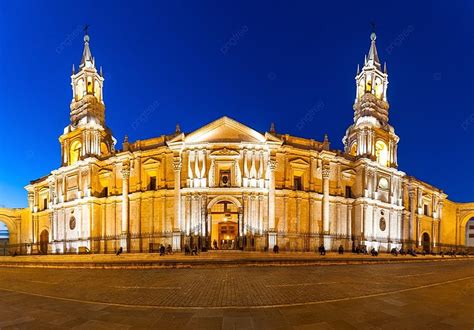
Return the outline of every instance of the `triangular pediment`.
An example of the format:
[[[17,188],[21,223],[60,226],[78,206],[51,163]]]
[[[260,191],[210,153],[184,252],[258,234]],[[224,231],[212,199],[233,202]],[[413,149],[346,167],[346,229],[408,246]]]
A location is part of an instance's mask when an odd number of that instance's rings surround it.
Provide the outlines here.
[[[148,158],[143,162],[143,165],[154,165],[159,164],[161,163],[159,159],[152,157]]]
[[[251,143],[262,143],[266,141],[265,136],[251,128],[240,123],[226,116],[216,120],[185,136],[184,141],[186,143],[227,143],[231,142],[236,143],[244,142]]]
[[[297,167],[308,167],[309,165],[309,163],[303,159],[301,158],[296,158],[292,160],[291,159],[290,163],[292,166]]]

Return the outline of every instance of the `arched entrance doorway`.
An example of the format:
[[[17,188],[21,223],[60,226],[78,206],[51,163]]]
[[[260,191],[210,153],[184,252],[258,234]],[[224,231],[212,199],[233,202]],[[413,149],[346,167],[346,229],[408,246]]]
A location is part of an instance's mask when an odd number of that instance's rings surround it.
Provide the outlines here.
[[[226,250],[237,249],[239,246],[239,207],[231,201],[227,200],[222,200],[215,203],[210,209],[210,235],[211,247],[214,249]]]
[[[465,242],[466,247],[474,247],[474,217],[473,217],[467,222],[466,227],[466,238]]]
[[[39,252],[42,254],[46,254],[48,253],[49,237],[49,233],[46,229],[42,231],[40,235],[40,241]]]
[[[430,244],[430,237],[428,233],[424,233],[422,236],[422,248],[425,252],[429,253],[431,249]]]
[[[0,222],[0,255],[3,256],[4,256],[9,254],[8,247],[10,234],[9,233],[7,225],[3,222]]]

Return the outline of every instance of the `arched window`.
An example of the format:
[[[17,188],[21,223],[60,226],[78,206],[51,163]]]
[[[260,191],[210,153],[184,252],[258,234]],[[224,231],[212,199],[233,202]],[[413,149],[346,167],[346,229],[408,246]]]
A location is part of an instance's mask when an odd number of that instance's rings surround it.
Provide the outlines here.
[[[78,100],[82,99],[83,96],[85,92],[84,80],[82,79],[81,79],[77,82],[76,89],[76,99]]]
[[[363,96],[365,92],[364,87],[364,81],[365,80],[361,79],[358,86],[358,92],[357,94],[359,99]]]
[[[101,99],[100,86],[98,81],[96,79],[94,89],[94,95],[100,103]]]
[[[383,90],[383,85],[382,81],[378,76],[375,82],[375,93],[376,97],[380,99],[382,98]]]
[[[366,79],[366,92],[371,92],[372,90],[372,78],[371,74],[367,74]]]
[[[87,92],[88,94],[92,94],[93,92],[93,84],[92,77],[87,77]]]
[[[75,163],[80,159],[81,153],[81,149],[82,145],[80,141],[78,140],[77,140],[70,144],[69,159],[69,165],[71,165]]]
[[[108,148],[105,142],[101,142],[100,148],[101,150],[101,155],[106,155],[110,152],[108,152]]]
[[[384,166],[388,166],[388,150],[387,145],[382,141],[380,140],[376,142],[376,154],[377,162],[382,165]]]
[[[353,143],[350,149],[350,155],[355,156],[357,155],[357,147],[358,147],[357,143]]]

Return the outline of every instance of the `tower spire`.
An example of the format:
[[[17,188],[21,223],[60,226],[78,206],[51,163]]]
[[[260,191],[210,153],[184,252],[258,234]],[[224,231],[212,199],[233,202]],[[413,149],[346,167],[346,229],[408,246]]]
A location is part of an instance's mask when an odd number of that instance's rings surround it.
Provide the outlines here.
[[[375,66],[380,69],[381,67],[376,46],[376,33],[374,32],[372,32],[370,37],[371,41],[371,44],[368,55],[368,60],[367,58],[368,63]]]
[[[82,57],[81,62],[79,68],[81,69],[84,67],[88,67],[92,68],[95,67],[94,59],[91,53],[91,51],[89,45],[90,38],[88,32],[89,25],[86,24],[84,27],[84,48]]]
[[[379,56],[377,52],[377,47],[375,44],[375,40],[377,40],[377,34],[375,34],[375,22],[369,23],[372,27],[372,32],[370,35],[370,44],[369,53],[368,57],[366,61],[371,65],[375,66],[376,67],[380,70],[381,68]]]

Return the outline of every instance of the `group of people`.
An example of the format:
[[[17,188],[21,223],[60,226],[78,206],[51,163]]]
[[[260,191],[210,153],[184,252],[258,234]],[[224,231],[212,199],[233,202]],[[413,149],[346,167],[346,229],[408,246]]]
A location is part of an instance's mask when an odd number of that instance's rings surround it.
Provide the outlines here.
[[[160,244],[159,250],[160,256],[170,255],[173,254],[172,246],[169,243],[165,249],[165,246],[162,244]]]
[[[422,252],[418,252],[414,249],[410,248],[406,250],[403,247],[399,249],[395,248],[390,249],[390,254],[394,256],[402,255],[403,256],[410,255],[414,257],[421,253],[424,257],[427,254],[437,255],[434,251],[429,251],[423,250]],[[446,251],[440,251],[439,255],[443,257],[446,255],[454,257],[457,255],[466,256],[469,254],[467,250],[464,250],[459,252],[453,249]],[[173,250],[171,244],[169,244],[165,247],[166,246],[160,243],[159,252],[160,256],[170,255],[173,254]],[[184,255],[198,255],[199,253],[198,246],[194,244],[192,248],[187,244],[185,244],[184,249]],[[367,247],[364,245],[361,246],[359,245],[353,248],[353,253],[359,254],[368,255]],[[326,255],[326,249],[323,243],[318,247],[317,252],[322,256]],[[369,253],[373,256],[378,256],[379,253],[373,246]],[[338,254],[342,255],[345,251],[343,245],[341,244],[338,249]],[[273,245],[273,253],[278,254],[280,249],[278,245]],[[119,247],[115,254],[118,256],[123,253],[123,247]],[[213,241],[214,249],[217,249],[217,241]],[[13,256],[17,255],[16,250]]]
[[[160,246],[158,249],[160,256],[170,255],[174,253],[173,252],[171,244],[168,244],[166,248],[163,244],[160,244]],[[123,247],[118,247],[120,248],[116,251],[116,255],[118,256],[122,254],[123,252]]]
[[[367,247],[364,245],[359,245],[354,248],[354,252],[357,254],[361,254],[366,255],[368,254]]]
[[[192,248],[187,244],[186,243],[184,249],[185,255],[193,255],[197,256],[199,252],[198,253],[198,249],[197,245],[194,245]]]

